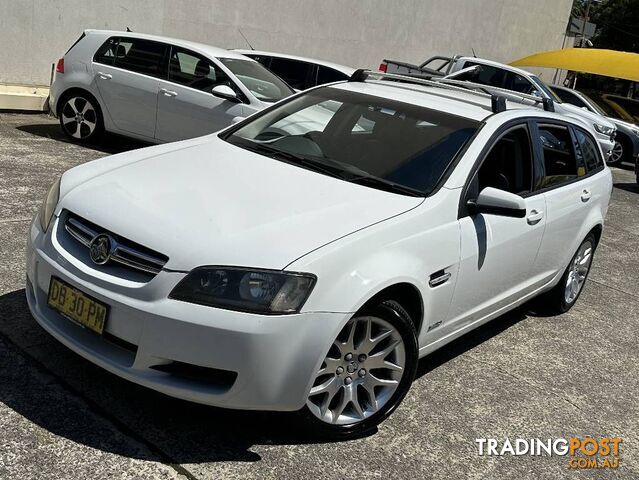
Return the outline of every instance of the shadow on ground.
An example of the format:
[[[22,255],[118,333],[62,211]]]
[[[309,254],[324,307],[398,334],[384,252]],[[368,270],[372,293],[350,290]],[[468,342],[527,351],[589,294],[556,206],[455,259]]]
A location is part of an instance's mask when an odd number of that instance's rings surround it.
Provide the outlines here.
[[[83,146],[110,154],[120,153],[126,151],[149,146],[149,143],[106,132],[100,138],[93,142]],[[58,124],[45,123],[47,124],[41,124],[21,125],[16,127],[16,129],[30,134],[55,140],[67,143],[74,144],[62,131]]]
[[[633,193],[639,193],[639,184],[635,183],[623,183],[617,182],[619,183],[614,183],[614,187],[619,189]]]
[[[79,398],[88,406],[85,410],[106,418],[125,434],[145,444],[152,453],[150,457],[133,444],[106,442],[91,428],[86,428],[87,418],[76,408],[70,408],[63,400],[51,401],[46,391],[29,391],[22,395],[15,395],[16,387],[6,380],[7,372],[19,371],[20,365],[0,365],[0,401],[29,420],[52,433],[78,443],[127,457],[181,464],[227,461],[253,462],[261,460],[260,456],[249,449],[255,444],[273,444],[278,445],[320,443],[326,441],[303,430],[300,414],[294,413],[250,412],[227,410],[195,404],[171,398],[123,380],[95,366],[64,347],[43,331],[31,316],[26,304],[24,288],[0,296],[0,358],[19,358],[46,377],[56,377],[30,389],[47,388],[54,383],[60,383],[65,393],[62,397]],[[418,369],[418,378],[523,320],[527,316],[520,309],[491,322],[421,360]],[[17,355],[7,355],[6,349],[27,352],[27,358]]]

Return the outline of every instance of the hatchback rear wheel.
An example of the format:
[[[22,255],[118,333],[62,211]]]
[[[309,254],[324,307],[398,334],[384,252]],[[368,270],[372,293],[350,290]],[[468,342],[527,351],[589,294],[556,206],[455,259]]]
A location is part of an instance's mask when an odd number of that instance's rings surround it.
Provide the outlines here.
[[[403,308],[396,301],[386,300],[372,309],[356,315],[344,326],[331,346],[316,375],[307,400],[305,411],[307,418],[316,430],[331,436],[357,436],[371,430],[384,420],[403,400],[414,378],[417,361],[417,339],[414,324]]]
[[[84,143],[90,142],[94,140],[102,133],[103,127],[103,119],[97,102],[88,95],[81,93],[68,95],[63,101],[59,116],[61,126],[64,133],[74,141]]]

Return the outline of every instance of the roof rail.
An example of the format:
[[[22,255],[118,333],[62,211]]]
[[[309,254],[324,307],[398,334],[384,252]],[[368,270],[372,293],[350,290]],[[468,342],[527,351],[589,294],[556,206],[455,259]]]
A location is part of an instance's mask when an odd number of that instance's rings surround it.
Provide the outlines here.
[[[498,87],[476,83],[474,82],[443,78],[435,81],[446,84],[469,88],[470,89],[477,89],[494,93],[505,97],[509,100],[520,103],[527,104],[523,101],[529,101],[534,103],[534,105],[541,104],[546,111],[554,111],[554,101],[550,98],[543,98],[539,96],[521,93]]]
[[[498,113],[506,110],[505,99],[522,104],[532,106],[543,105],[544,110],[554,112],[554,104],[551,98],[542,98],[537,96],[525,94],[501,88],[471,82],[442,78],[431,80],[396,74],[390,74],[363,69],[357,69],[348,80],[350,82],[364,82],[370,77],[376,77],[375,80],[383,80],[385,79],[396,80],[400,82],[423,85],[474,94],[483,98],[487,98],[491,99],[491,105],[493,113]]]

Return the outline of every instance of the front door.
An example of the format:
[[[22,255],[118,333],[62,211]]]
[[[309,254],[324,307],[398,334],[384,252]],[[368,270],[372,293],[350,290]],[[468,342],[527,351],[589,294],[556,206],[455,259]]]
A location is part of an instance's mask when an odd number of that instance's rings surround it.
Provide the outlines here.
[[[159,85],[158,108],[156,138],[161,141],[174,141],[201,136],[215,132],[231,124],[235,117],[242,117],[246,115],[243,104],[213,96],[212,89],[218,85],[227,85],[241,95],[240,90],[223,70],[208,59],[196,53],[177,47],[171,47],[169,66],[169,81],[161,81]]]
[[[461,207],[459,223],[461,246],[459,272],[448,321],[445,330],[454,331],[512,303],[534,289],[540,280],[535,274],[534,265],[542,240],[546,219],[546,208],[544,195],[533,193],[533,152],[531,138],[527,123],[513,127],[497,138],[487,155],[483,158],[479,167],[473,174],[462,202],[475,198],[483,188],[492,187],[520,195],[526,199],[526,218],[515,218],[491,214],[470,214]]]

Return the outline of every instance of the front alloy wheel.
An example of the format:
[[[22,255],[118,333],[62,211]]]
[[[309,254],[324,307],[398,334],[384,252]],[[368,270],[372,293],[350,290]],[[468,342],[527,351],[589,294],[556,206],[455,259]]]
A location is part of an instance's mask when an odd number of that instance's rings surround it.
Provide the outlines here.
[[[608,165],[616,165],[622,162],[624,153],[623,144],[618,140],[616,140],[613,147],[608,160]]]
[[[402,400],[411,384],[415,371],[417,356],[417,345],[415,331],[408,314],[394,301],[385,301],[372,313],[353,317],[343,328],[331,346],[316,375],[305,406],[315,422],[319,423],[324,431],[336,434],[359,434],[371,429],[385,419]]]

